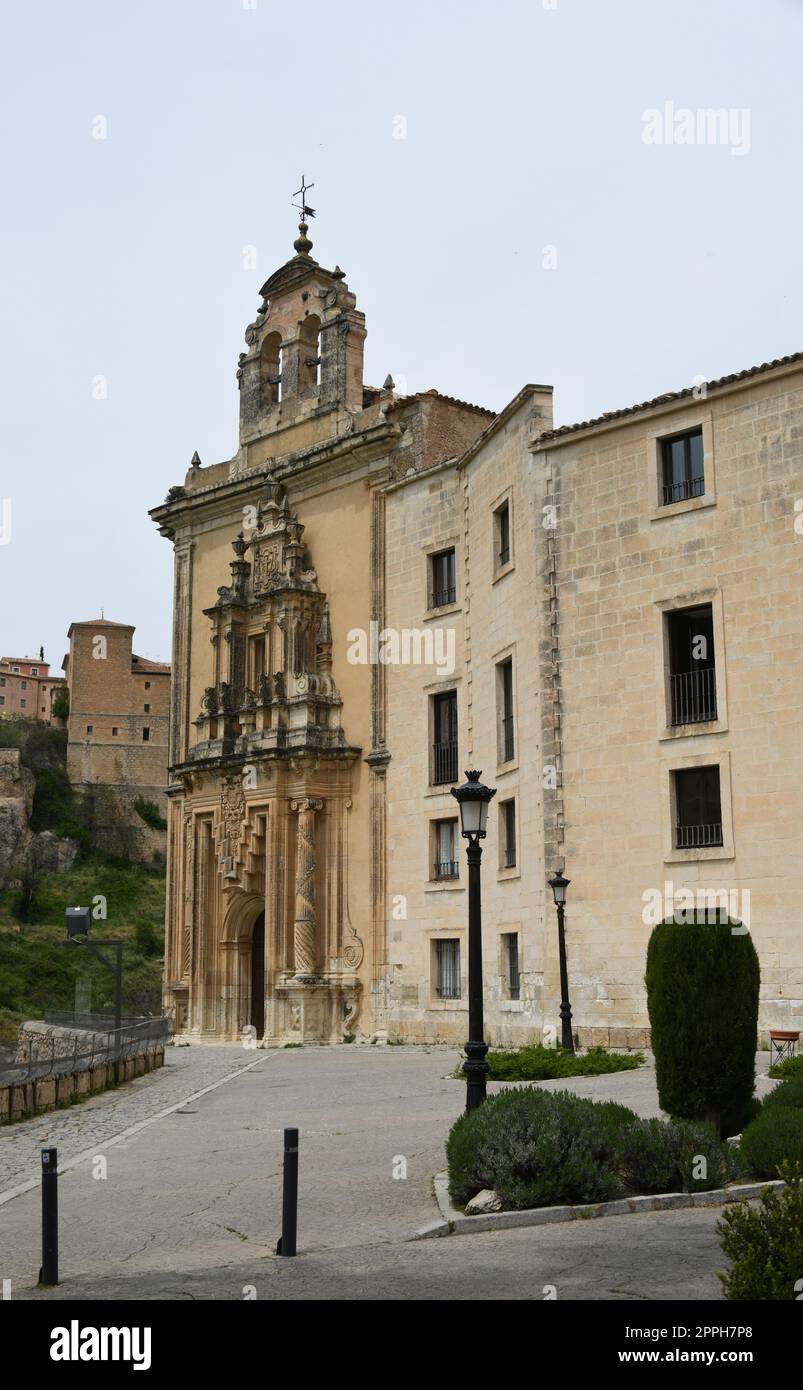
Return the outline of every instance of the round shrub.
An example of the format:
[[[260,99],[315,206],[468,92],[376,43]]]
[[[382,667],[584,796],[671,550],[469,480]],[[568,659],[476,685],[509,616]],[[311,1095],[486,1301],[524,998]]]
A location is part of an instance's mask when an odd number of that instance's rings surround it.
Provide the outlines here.
[[[799,1075],[792,1075],[785,1079],[767,1095],[764,1101],[764,1107],[784,1106],[788,1108],[799,1109],[803,1108],[803,1074]]]
[[[741,1201],[725,1212],[716,1225],[722,1249],[731,1263],[728,1272],[718,1274],[725,1298],[732,1301],[797,1301],[803,1264],[803,1185],[800,1168],[785,1166],[782,1174],[788,1185],[780,1191],[764,1189],[757,1207]]]
[[[728,1145],[721,1142],[711,1127],[698,1122],[664,1121],[657,1119],[639,1119],[627,1125],[620,1131],[618,1139],[622,1177],[629,1191],[635,1194],[705,1191],[721,1188],[736,1175],[736,1163]]]
[[[741,1130],[754,1090],[760,972],[757,954],[749,933],[734,932],[732,923],[706,914],[689,921],[666,921],[653,928],[647,952],[646,981],[652,1045],[661,1107],[669,1114],[689,1120],[707,1120],[718,1127],[722,1137]]]
[[[786,1162],[803,1164],[803,1110],[781,1105],[769,1105],[765,1104],[760,1114],[745,1128],[740,1141],[740,1156],[743,1167],[749,1174],[758,1178],[776,1179],[780,1168]]]
[[[547,1092],[532,1088],[518,1088],[490,1097],[481,1107],[458,1118],[447,1140],[450,1196],[460,1206],[485,1187],[497,1190],[508,1210],[568,1203],[591,1203],[610,1199],[621,1191],[616,1144],[613,1136],[611,1116],[600,1115],[595,1103],[567,1092]]]

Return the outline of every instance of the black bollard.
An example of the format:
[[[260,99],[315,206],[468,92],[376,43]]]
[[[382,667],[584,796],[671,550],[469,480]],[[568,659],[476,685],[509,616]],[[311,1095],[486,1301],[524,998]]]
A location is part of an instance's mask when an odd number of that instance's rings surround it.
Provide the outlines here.
[[[57,1148],[41,1149],[42,1183],[42,1264],[39,1276],[40,1285],[53,1286],[59,1284],[58,1273],[58,1185]]]
[[[284,1256],[296,1256],[297,1228],[298,1173],[298,1138],[299,1132],[297,1128],[285,1128],[284,1134],[283,1192],[282,1209],[282,1234],[277,1245],[277,1254]]]

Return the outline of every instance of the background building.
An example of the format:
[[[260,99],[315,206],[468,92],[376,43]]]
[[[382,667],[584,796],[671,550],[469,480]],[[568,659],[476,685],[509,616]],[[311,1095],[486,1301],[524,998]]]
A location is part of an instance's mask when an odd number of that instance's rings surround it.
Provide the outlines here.
[[[49,725],[59,721],[53,713],[52,704],[56,693],[65,688],[66,682],[62,677],[50,677],[49,664],[43,660],[43,652],[40,658],[22,657],[0,657],[0,718],[18,717],[35,720]]]
[[[68,726],[67,768],[71,783],[92,801],[90,818],[95,836],[103,839],[106,848],[134,858],[150,859],[164,850],[164,830],[146,823],[133,807],[136,800],[151,802],[163,818],[166,807],[167,754],[170,699],[170,666],[137,656],[132,651],[133,626],[98,619],[71,624],[68,635],[70,646],[63,663],[70,699]]]

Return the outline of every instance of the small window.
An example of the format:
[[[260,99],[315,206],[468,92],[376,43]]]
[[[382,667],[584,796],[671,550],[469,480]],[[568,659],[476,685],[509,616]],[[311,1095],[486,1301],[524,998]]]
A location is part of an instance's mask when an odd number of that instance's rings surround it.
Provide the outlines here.
[[[516,852],[516,819],[515,798],[500,802],[502,863],[500,867],[511,868],[516,866],[517,859]]]
[[[458,747],[457,712],[457,691],[450,691],[432,696],[433,712],[433,736],[431,780],[433,785],[454,784],[457,779]]]
[[[461,995],[460,960],[460,943],[458,939],[442,939],[435,942],[437,975],[436,992],[439,999],[459,999]]]
[[[144,686],[145,689],[148,690],[151,688],[151,682],[149,681],[145,681]]]
[[[145,742],[149,741],[150,735],[150,730],[148,727],[144,727],[142,731],[142,738]]]
[[[145,713],[149,713],[151,708],[149,703],[145,703],[144,706],[144,711]]]
[[[31,667],[30,674],[32,676],[38,676],[39,672],[38,667]]]
[[[675,794],[675,849],[695,849],[723,846],[723,838],[719,765],[680,770],[673,773]]]
[[[20,671],[20,667],[16,665],[13,665],[11,669],[12,669],[12,673],[17,673],[18,675]]]
[[[433,878],[438,881],[458,879],[459,874],[458,845],[458,822],[457,817],[433,821],[435,858],[434,856]]]
[[[43,705],[41,708],[41,712],[44,713],[46,712],[46,707]]]
[[[117,726],[113,726],[111,732],[112,737],[117,737],[118,733],[118,728]]]
[[[0,677],[0,687],[4,687],[6,684],[6,678],[4,677]]]
[[[502,938],[503,964],[504,979],[507,989],[508,999],[518,1001],[520,997],[519,942],[518,933],[503,933]]]
[[[90,724],[86,726],[86,735],[92,735],[94,730],[94,725]]]
[[[513,683],[513,660],[509,658],[497,665],[497,705],[499,717],[499,746],[498,753],[500,763],[511,762],[515,756],[515,741]]]
[[[510,509],[509,502],[505,501],[494,513],[494,568],[498,569],[508,564],[511,559],[510,532]]]
[[[5,704],[5,696],[0,696],[0,706],[6,705]]]
[[[703,430],[699,428],[663,440],[661,444],[662,450],[662,464],[663,506],[701,496],[705,493]]]
[[[28,689],[27,688],[27,680],[22,680],[20,684],[20,688],[24,690]]]
[[[430,574],[431,582],[429,608],[436,608],[455,603],[456,599],[456,579],[455,556],[454,547],[430,556]]]

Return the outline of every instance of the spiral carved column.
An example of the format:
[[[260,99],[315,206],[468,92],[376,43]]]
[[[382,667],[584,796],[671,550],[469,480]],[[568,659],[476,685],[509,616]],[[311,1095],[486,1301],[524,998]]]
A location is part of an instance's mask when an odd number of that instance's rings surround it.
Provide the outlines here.
[[[291,801],[291,810],[298,814],[298,826],[296,856],[294,943],[295,979],[313,977],[317,974],[316,949],[314,823],[315,813],[323,808],[323,801],[309,798]]]

